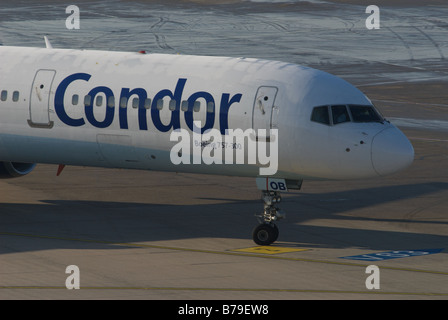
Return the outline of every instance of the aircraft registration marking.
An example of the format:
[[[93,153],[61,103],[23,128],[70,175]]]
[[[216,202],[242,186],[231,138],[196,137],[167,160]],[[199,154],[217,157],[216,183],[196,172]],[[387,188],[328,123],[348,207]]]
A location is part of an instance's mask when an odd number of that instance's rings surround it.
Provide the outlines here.
[[[245,252],[263,254],[278,254],[291,252],[295,252],[306,251],[310,249],[292,248],[287,247],[267,246],[255,246],[257,247],[252,247],[239,249],[231,250],[232,251],[241,252]]]

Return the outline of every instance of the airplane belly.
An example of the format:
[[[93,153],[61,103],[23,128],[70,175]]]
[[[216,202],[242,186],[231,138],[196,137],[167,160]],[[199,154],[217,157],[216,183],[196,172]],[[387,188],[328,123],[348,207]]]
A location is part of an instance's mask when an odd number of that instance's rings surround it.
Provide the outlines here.
[[[37,163],[64,164],[95,166],[100,166],[105,164],[99,152],[97,144],[93,142],[81,141],[71,141],[63,139],[49,138],[34,136],[25,136],[10,134],[2,134],[0,137],[0,161],[7,161]]]

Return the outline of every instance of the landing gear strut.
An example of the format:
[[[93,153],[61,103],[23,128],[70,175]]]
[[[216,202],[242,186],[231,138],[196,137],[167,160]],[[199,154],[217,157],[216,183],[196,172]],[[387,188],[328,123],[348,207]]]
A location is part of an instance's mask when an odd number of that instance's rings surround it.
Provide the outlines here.
[[[275,205],[281,202],[281,197],[279,192],[275,191],[262,191],[262,199],[264,203],[264,210],[262,214],[256,215],[260,224],[254,228],[253,233],[253,239],[256,244],[261,245],[269,245],[276,241],[278,237],[279,233],[278,227],[276,226],[275,221],[283,219],[286,215]]]

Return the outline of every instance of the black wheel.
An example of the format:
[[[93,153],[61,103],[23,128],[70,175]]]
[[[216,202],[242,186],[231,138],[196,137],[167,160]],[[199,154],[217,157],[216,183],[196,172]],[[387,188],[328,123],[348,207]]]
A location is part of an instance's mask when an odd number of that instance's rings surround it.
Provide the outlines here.
[[[261,224],[254,228],[253,233],[253,239],[256,244],[261,245],[269,245],[276,241],[278,237],[279,233],[278,227],[274,224]]]
[[[279,230],[277,226],[278,225],[272,224],[272,226],[274,230],[275,233],[274,234],[273,242],[277,241],[279,234]]]

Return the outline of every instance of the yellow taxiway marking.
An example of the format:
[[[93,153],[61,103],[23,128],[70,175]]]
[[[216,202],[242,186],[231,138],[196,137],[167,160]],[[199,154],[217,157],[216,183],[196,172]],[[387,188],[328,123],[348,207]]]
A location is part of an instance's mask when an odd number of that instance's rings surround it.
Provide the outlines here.
[[[255,246],[257,247],[253,247],[238,249],[232,250],[230,251],[243,252],[255,253],[264,254],[279,254],[291,252],[295,252],[306,251],[310,249],[291,248],[287,247],[267,246]]]
[[[67,241],[72,241],[99,244],[107,244],[113,246],[125,247],[148,248],[168,250],[188,252],[205,253],[211,254],[226,255],[266,259],[303,262],[326,264],[361,267],[366,268],[367,264],[361,263],[342,261],[336,261],[316,259],[304,258],[285,256],[270,255],[255,253],[228,251],[221,251],[200,249],[176,247],[156,245],[137,243],[122,243],[111,241],[89,239],[42,235],[17,233],[13,232],[0,232],[0,236],[9,236],[24,237],[40,239],[47,239]],[[402,267],[385,266],[383,265],[379,267],[383,269],[402,271],[416,272],[443,275],[448,275],[448,271],[440,271],[417,269]]]

